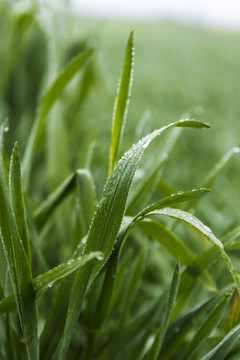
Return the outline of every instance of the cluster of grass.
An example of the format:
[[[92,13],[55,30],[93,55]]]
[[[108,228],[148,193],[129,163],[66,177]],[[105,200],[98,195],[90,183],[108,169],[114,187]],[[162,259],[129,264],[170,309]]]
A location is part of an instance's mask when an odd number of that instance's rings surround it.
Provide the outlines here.
[[[203,146],[196,133],[206,135],[210,126],[205,121],[193,120],[189,114],[178,121],[163,124],[151,132],[151,117],[147,111],[139,123],[134,120],[131,136],[135,143],[121,156],[122,149],[129,143],[130,136],[125,136],[125,127],[130,99],[134,72],[134,35],[131,31],[125,48],[118,44],[123,64],[113,112],[112,129],[103,134],[109,109],[98,115],[103,95],[97,100],[95,96],[102,90],[100,72],[102,61],[96,62],[92,47],[94,37],[69,45],[56,21],[52,26],[54,36],[47,38],[49,29],[38,19],[35,7],[19,9],[6,2],[0,2],[0,30],[2,41],[0,47],[0,60],[6,70],[0,84],[1,115],[3,119],[0,128],[0,233],[1,241],[0,264],[0,354],[2,359],[127,359],[151,360],[164,359],[235,360],[240,358],[240,285],[239,266],[240,228],[235,219],[212,231],[207,225],[217,224],[218,210],[215,205],[208,207],[201,199],[208,198],[217,178],[221,178],[223,169],[240,150],[238,146],[231,146],[225,155],[209,167],[196,165],[199,187],[195,189],[192,174],[185,174],[185,183],[181,191],[173,192],[177,178],[186,165],[188,156],[199,158],[198,153]],[[190,154],[177,144],[186,141],[185,132],[192,141],[197,141],[199,148]],[[177,150],[178,156],[173,165],[167,166]],[[138,91],[147,94],[143,84]],[[140,106],[133,102],[138,116]],[[173,167],[178,169],[170,180]],[[99,139],[93,136],[99,129]],[[105,69],[106,79],[111,70]],[[223,234],[216,238],[215,232]],[[96,122],[96,131],[92,126]]]

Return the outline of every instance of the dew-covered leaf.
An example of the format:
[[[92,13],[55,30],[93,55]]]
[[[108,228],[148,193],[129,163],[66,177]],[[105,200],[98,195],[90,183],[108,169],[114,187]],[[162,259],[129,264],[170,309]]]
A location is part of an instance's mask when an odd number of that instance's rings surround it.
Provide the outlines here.
[[[75,271],[86,264],[86,263],[94,258],[102,257],[102,252],[94,252],[77,258],[73,258],[68,261],[57,266],[43,274],[36,277],[32,280],[35,298],[37,298],[41,296],[48,290],[58,281],[73,273]],[[12,294],[0,301],[0,313],[7,313],[16,311],[16,305],[15,300],[13,294]]]
[[[1,151],[0,156],[0,220],[0,236],[7,263],[10,278],[16,303],[21,326],[23,333],[26,350],[28,359],[38,359],[39,355],[38,342],[38,336],[37,332],[38,328],[37,312],[32,284],[32,277],[30,265],[21,240],[18,233],[11,209],[9,194],[4,171],[4,166]],[[3,137],[3,126],[1,126],[0,133],[0,143],[2,143]]]
[[[118,160],[118,156],[120,144],[124,129],[130,98],[131,89],[133,78],[134,52],[133,35],[133,30],[129,37],[127,45],[125,52],[125,56],[122,71],[121,77],[119,85],[115,102],[112,123],[112,131],[110,148],[109,163],[109,175],[111,174]]]
[[[17,142],[15,143],[12,154],[10,166],[9,181],[10,193],[10,197],[11,205],[19,235],[21,239],[27,256],[30,262],[30,242],[28,230],[27,226],[25,206],[24,202],[22,185],[21,172],[21,162],[20,155]]]

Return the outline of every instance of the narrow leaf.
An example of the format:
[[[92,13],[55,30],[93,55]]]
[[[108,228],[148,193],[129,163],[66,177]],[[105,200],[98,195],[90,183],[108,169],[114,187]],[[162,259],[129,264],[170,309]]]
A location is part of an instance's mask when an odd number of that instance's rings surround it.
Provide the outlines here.
[[[238,325],[228,333],[218,345],[209,353],[200,359],[203,360],[225,360],[227,355],[228,355],[231,350],[239,340],[240,334],[240,325]]]
[[[44,128],[46,122],[46,118],[52,107],[56,101],[62,93],[64,89],[71,80],[79,70],[86,62],[89,58],[92,53],[92,50],[88,50],[76,57],[70,62],[58,76],[48,90],[45,95],[40,105],[38,113],[30,134],[26,148],[25,153],[23,160],[23,172],[25,184],[27,188],[31,170],[33,157],[35,150],[41,134]]]
[[[197,229],[209,240],[213,243],[220,252],[225,261],[234,280],[237,286],[239,294],[240,292],[240,277],[238,273],[234,267],[229,257],[223,248],[223,245],[220,240],[217,239],[213,233],[210,228],[203,224],[200,220],[190,213],[187,212],[179,209],[168,208],[164,208],[160,210],[156,210],[149,213],[148,216],[153,215],[166,215],[175,218],[179,219],[189,224]]]
[[[185,354],[183,359],[186,360],[195,359],[195,354],[196,352],[199,348],[210,335],[213,330],[217,327],[225,312],[225,310],[233,291],[231,291],[231,292],[227,294],[223,300],[216,306],[208,316],[195,335],[193,339],[190,343]]]
[[[175,304],[176,299],[178,291],[180,279],[180,274],[179,263],[177,263],[174,272],[168,297],[168,300],[166,312],[164,317],[163,322],[157,333],[151,349],[149,353],[148,358],[150,360],[157,360],[161,350],[162,345],[169,323],[174,304]]]
[[[44,225],[49,218],[52,213],[58,206],[76,187],[76,173],[72,173],[64,182],[60,184],[54,192],[49,195],[45,201],[41,203],[39,207],[35,210],[34,215],[34,220],[37,227],[39,229]]]
[[[96,253],[91,253],[75,259],[74,258],[65,263],[63,263],[52,269],[51,269],[45,273],[34,278],[32,282],[35,296],[36,299],[41,296],[48,290],[58,281],[62,279],[71,274],[78,269],[83,266],[89,261],[95,258],[102,256],[102,252],[94,252]],[[7,313],[16,311],[16,305],[13,293],[7,297],[0,301],[0,313]]]
[[[195,259],[194,255],[191,251],[180,239],[177,235],[176,235],[163,224],[159,222],[152,219],[147,219],[138,223],[137,224],[138,228],[142,230],[145,234],[149,236],[157,242],[169,252],[175,259],[180,261],[184,265],[190,265]]]
[[[11,283],[13,290],[24,338],[28,359],[38,359],[39,355],[37,329],[37,312],[32,284],[32,278],[30,265],[17,230],[15,222],[11,211],[10,202],[8,195],[8,189],[5,176],[2,156],[1,152],[0,157],[0,235],[2,244],[7,262]],[[0,142],[3,140],[3,128],[1,125],[0,136]]]
[[[114,107],[114,112],[112,122],[112,130],[110,150],[109,163],[109,174],[110,176],[118,160],[118,156],[119,148],[124,129],[130,98],[131,89],[133,78],[134,53],[133,36],[133,30],[129,37],[126,49],[121,78],[118,89]]]
[[[10,194],[11,206],[13,211],[14,217],[20,237],[22,241],[26,254],[30,262],[30,242],[28,230],[27,225],[25,207],[23,195],[22,183],[21,176],[21,162],[20,155],[17,143],[15,143],[12,154],[10,166],[10,179],[9,177]]]
[[[176,193],[178,194],[173,194],[170,196],[166,197],[158,202],[155,203],[147,207],[136,216],[136,218],[140,218],[145,216],[148,213],[155,210],[163,208],[163,207],[175,205],[179,203],[196,199],[203,196],[207,194],[211,191],[210,189],[202,188],[200,189],[194,189],[190,191],[182,192]]]

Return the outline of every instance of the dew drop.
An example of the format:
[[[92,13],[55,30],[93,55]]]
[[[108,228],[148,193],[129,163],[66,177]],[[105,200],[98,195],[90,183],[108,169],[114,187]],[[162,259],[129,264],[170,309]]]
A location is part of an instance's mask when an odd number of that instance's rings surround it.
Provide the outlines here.
[[[35,282],[36,285],[41,286],[42,285],[42,281],[40,279],[36,279]]]
[[[51,281],[48,285],[48,288],[50,288],[54,285],[53,284]]]
[[[103,255],[99,255],[95,258],[99,261],[101,261],[105,258],[104,257]]]
[[[4,132],[8,132],[9,130],[9,125],[6,123],[4,126],[4,130],[3,128]]]
[[[234,147],[233,150],[234,153],[239,153],[240,151],[240,147]]]
[[[87,238],[85,237],[81,240],[81,244],[84,244],[82,245],[86,244],[87,240]]]

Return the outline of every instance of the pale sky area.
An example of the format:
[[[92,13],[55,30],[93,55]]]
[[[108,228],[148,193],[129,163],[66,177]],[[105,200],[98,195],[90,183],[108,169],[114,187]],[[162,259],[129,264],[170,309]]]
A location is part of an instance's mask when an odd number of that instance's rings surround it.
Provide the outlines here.
[[[111,17],[124,18],[135,18],[143,20],[162,18],[178,19],[190,22],[196,22],[204,25],[231,28],[240,28],[240,0],[203,0],[199,1],[191,0],[72,0],[75,9],[82,15],[91,15],[100,18],[107,18]]]

